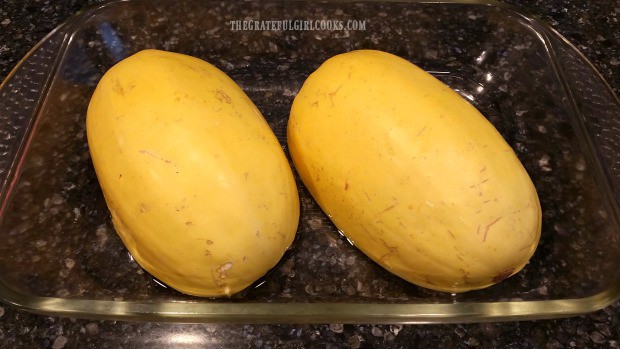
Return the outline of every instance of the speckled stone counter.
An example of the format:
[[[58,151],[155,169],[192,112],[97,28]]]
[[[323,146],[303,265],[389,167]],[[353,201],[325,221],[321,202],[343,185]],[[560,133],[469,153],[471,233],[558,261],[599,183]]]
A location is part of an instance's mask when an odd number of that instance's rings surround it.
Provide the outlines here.
[[[333,324],[311,325],[246,325],[142,323],[85,320],[34,315],[0,303],[0,348],[138,348],[149,347],[280,348],[318,347],[333,348],[381,348],[385,347],[408,348],[458,348],[481,347],[516,348],[616,348],[620,346],[620,304],[616,303],[600,311],[584,316],[554,320],[474,324],[428,325],[351,325]],[[620,4],[611,0],[595,1],[572,0],[568,1],[505,1],[545,21],[561,33],[589,58],[618,95],[620,88]],[[96,1],[89,0],[43,1],[28,0],[23,2],[8,0],[0,4],[0,79],[4,78],[33,45],[56,26],[83,7]]]

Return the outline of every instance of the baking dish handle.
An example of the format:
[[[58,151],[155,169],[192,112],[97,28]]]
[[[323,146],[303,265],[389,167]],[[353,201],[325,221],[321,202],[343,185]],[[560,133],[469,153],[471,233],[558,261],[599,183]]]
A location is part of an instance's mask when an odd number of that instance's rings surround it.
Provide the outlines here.
[[[620,195],[620,102],[609,85],[589,61],[570,43],[564,39],[559,34],[546,36],[556,59],[555,64],[569,104],[575,115],[573,120],[581,124],[573,129],[578,130],[584,130],[583,134],[578,134],[577,137],[586,138],[581,140],[581,144],[585,144],[594,148],[589,150],[595,155],[595,159],[589,159],[588,166],[600,167],[593,173],[603,173],[606,178],[595,178],[603,188],[608,187],[605,193],[613,193],[608,199],[613,203],[613,209],[620,218]]]
[[[48,89],[53,70],[56,65],[59,53],[66,39],[65,33],[57,28],[38,43],[16,66],[9,74],[0,86],[0,197],[3,203],[14,179],[14,175],[19,166],[19,154],[21,154],[29,139],[28,134],[32,126],[36,122],[40,107]]]

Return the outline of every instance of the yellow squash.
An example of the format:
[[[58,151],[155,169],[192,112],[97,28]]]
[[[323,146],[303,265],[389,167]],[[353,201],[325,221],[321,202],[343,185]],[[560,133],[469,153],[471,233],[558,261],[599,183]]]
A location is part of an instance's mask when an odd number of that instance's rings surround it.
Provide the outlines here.
[[[288,126],[288,144],[296,168],[309,191],[335,224],[360,250],[389,271],[415,284],[440,291],[459,292],[487,287],[516,273],[526,264],[537,247],[541,230],[541,208],[534,185],[513,151],[497,131],[475,108],[444,84],[408,61],[384,52],[361,50],[332,57],[311,74],[294,100]]]
[[[226,74],[204,61],[186,55],[146,49],[118,63],[103,76],[92,97],[87,114],[87,134],[91,157],[117,232],[136,261],[150,273],[171,287],[188,294],[200,296],[214,296],[230,295],[247,287],[276,265],[293,241],[299,218],[298,194],[290,166],[278,141],[259,111],[239,87]]]

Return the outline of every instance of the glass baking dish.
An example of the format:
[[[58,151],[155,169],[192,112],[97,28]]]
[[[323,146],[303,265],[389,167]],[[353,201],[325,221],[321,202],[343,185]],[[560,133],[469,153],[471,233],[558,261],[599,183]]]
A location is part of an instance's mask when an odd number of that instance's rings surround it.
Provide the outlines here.
[[[554,30],[506,5],[490,1],[449,1],[245,2],[176,0],[172,1],[120,1],[89,7],[45,37],[14,69],[0,89],[0,298],[5,302],[33,312],[68,316],[153,321],[209,322],[320,323],[432,323],[489,321],[562,317],[599,310],[620,297],[620,253],[618,217],[620,190],[620,124],[618,99],[585,58]],[[542,241],[529,264],[518,274],[490,288],[458,294],[436,292],[414,286],[383,270],[342,238],[299,181],[302,211],[297,241],[278,266],[249,290],[228,299],[209,299],[186,296],[161,285],[135,263],[114,232],[90,159],[85,134],[85,112],[91,95],[102,74],[119,60],[147,47],[189,54],[207,60],[229,74],[256,103],[286,150],[285,133],[290,104],[306,77],[331,55],[362,48],[384,50],[410,60],[437,77],[473,103],[495,125],[516,152],[537,186],[543,209]],[[289,31],[259,27],[267,21],[288,21]],[[342,23],[343,28],[320,29],[325,22]],[[314,28],[293,27],[306,21]],[[353,22],[357,30],[345,28]]]

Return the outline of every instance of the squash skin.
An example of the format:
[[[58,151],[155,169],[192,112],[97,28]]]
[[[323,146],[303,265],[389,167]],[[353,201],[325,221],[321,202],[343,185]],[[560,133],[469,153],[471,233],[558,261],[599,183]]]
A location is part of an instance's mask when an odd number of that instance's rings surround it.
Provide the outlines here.
[[[294,240],[299,218],[299,200],[295,181],[288,161],[276,137],[259,111],[237,84],[223,72],[205,61],[185,55],[155,50],[145,50],[123,60],[106,72],[96,88],[89,105],[86,122],[88,143],[92,161],[116,230],[134,259],[148,272],[169,286],[186,294],[209,297],[230,296],[248,287],[276,265]]]
[[[429,289],[455,293],[488,287],[518,272],[532,256],[540,239],[542,214],[537,192],[529,176],[514,152],[491,123],[463,98],[434,77],[407,61],[389,53],[370,50],[360,50],[334,56],[322,64],[306,81],[296,97],[291,110],[287,133],[289,148],[296,170],[316,201],[337,227],[360,250],[387,270],[412,283]]]

